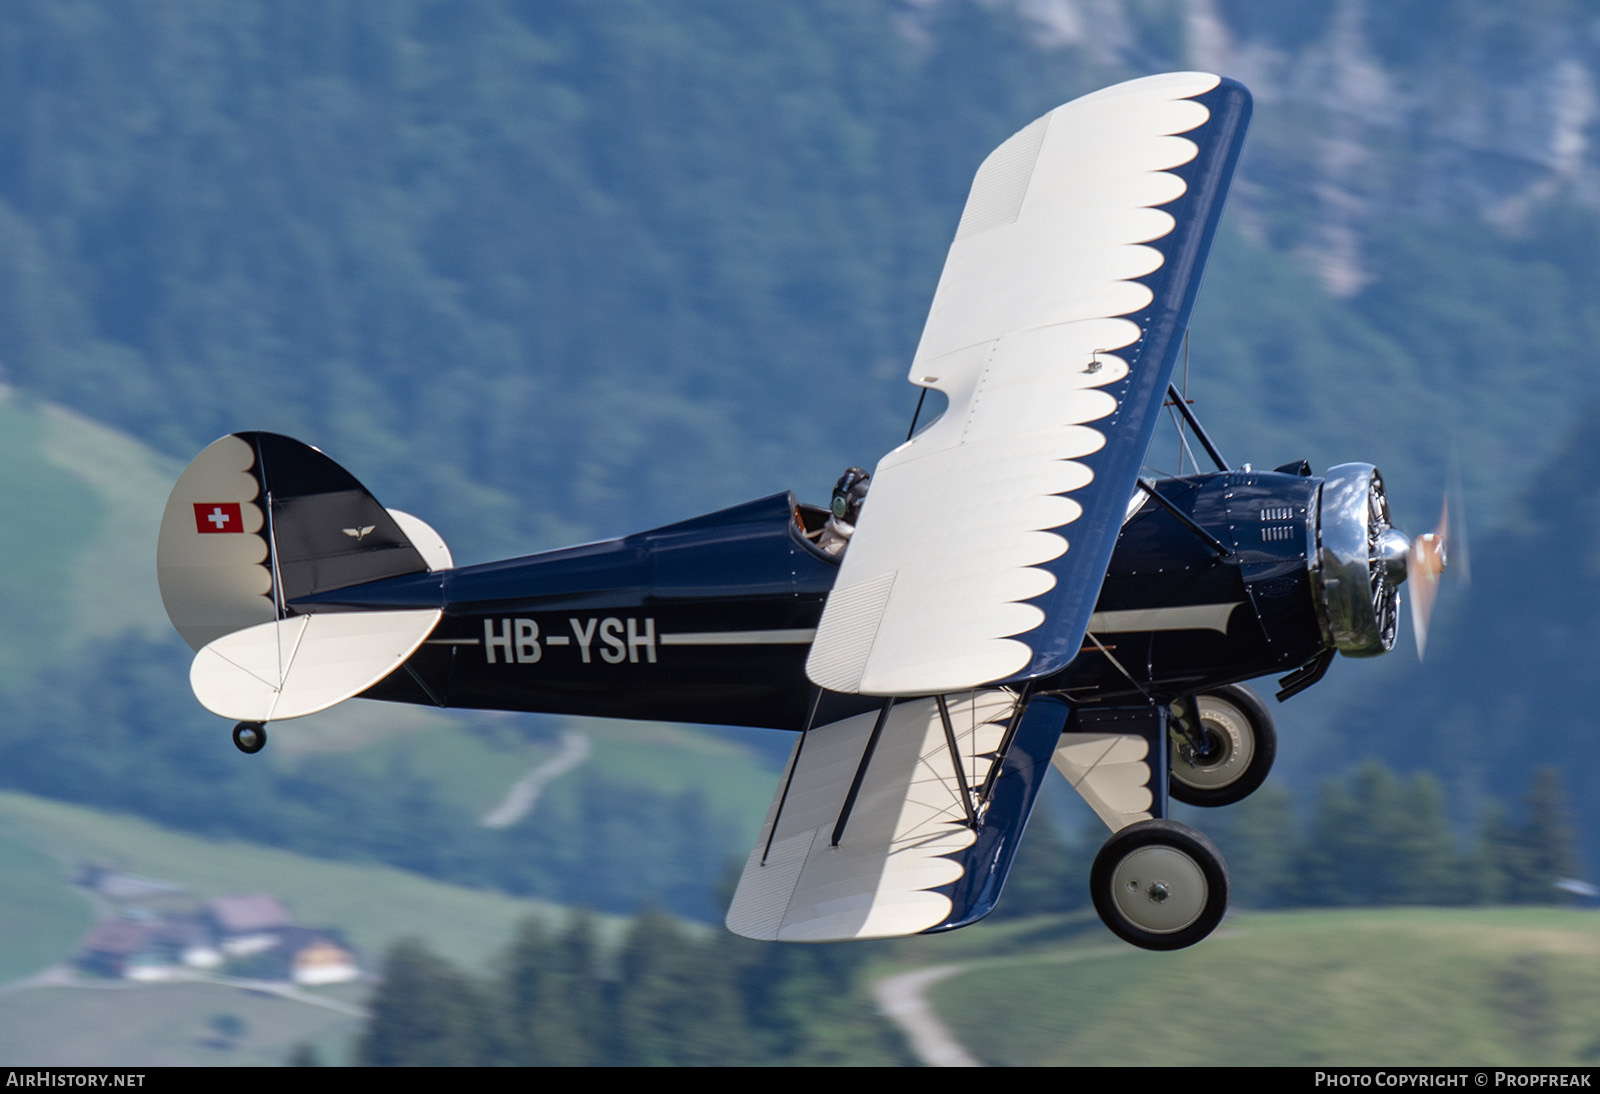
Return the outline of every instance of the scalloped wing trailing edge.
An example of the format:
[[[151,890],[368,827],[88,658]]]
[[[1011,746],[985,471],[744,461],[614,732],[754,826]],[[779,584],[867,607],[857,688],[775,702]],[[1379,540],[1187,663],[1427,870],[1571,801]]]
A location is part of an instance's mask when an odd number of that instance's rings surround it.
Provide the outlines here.
[[[978,170],[911,369],[912,382],[944,392],[950,407],[936,423],[882,459],[806,666],[812,682],[838,692],[891,696],[930,695],[1047,675],[1076,656],[1161,404],[1250,114],[1250,94],[1239,84],[1204,73],[1173,73],[1120,84],[1059,107],[1003,143]]]
[[[798,739],[756,845],[748,859],[726,921],[730,931],[757,939],[818,942],[944,931],[976,922],[994,909],[1071,708],[1051,696],[1024,701],[1007,689],[950,695],[947,706],[961,771],[953,761],[935,699],[897,701],[870,756],[865,753],[877,714],[867,713],[812,729]],[[963,780],[973,798],[992,775],[990,794],[969,823],[961,788]],[[852,809],[845,806],[858,770],[862,781]],[[837,844],[832,840],[842,814],[849,814]],[[1000,752],[1009,731],[1012,744]]]
[[[869,712],[811,730],[799,738],[756,845],[750,856],[726,919],[728,929],[747,937],[767,940],[819,941],[898,936],[926,931],[947,920],[955,907],[946,890],[966,872],[960,854],[974,845],[978,835],[969,827],[935,702],[920,700],[896,705],[889,716],[839,845],[832,845],[832,834],[877,715]],[[969,784],[983,781],[1017,701],[1006,692],[982,692],[952,700],[949,709]]]

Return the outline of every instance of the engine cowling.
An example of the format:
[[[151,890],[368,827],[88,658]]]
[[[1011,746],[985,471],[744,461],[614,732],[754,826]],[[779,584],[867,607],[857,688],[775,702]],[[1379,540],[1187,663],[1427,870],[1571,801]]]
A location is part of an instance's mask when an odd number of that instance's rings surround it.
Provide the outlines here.
[[[1380,472],[1371,464],[1346,462],[1330,469],[1321,485],[1313,584],[1317,614],[1325,643],[1353,658],[1375,656],[1391,650],[1396,638],[1399,603],[1399,584],[1405,580],[1409,538],[1392,526],[1388,501]]]

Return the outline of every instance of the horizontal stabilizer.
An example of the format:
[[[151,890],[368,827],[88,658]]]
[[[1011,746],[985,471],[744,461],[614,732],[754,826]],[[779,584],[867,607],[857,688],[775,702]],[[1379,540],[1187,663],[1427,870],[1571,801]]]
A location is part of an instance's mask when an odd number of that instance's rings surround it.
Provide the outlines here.
[[[437,572],[454,568],[453,557],[442,536],[430,525],[421,519],[401,510],[389,509],[388,514],[393,518],[401,532],[421,556],[429,571]]]
[[[214,713],[234,720],[264,722],[313,714],[363,692],[399,667],[425,640],[443,614],[437,609],[420,610],[328,613],[293,617],[236,631],[209,643],[198,652],[191,666],[190,683],[199,702]]]

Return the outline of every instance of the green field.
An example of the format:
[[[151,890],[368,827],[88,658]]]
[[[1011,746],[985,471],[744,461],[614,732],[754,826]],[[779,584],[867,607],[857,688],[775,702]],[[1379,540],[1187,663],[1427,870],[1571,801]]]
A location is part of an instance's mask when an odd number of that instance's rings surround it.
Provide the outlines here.
[[[107,539],[108,510],[97,491],[80,478],[52,463],[42,451],[48,426],[40,416],[8,399],[0,399],[0,507],[8,516],[0,525],[0,613],[11,637],[6,643],[7,656],[0,660],[0,684],[25,683],[32,671],[58,658],[75,628],[77,607],[71,593],[80,578],[79,556],[95,542]]]
[[[324,862],[243,843],[210,841],[168,831],[144,821],[6,792],[0,802],[0,984],[69,960],[92,920],[88,899],[67,882],[71,863],[92,862],[181,886],[198,899],[238,893],[269,893],[281,900],[299,925],[339,928],[373,969],[391,942],[411,934],[465,969],[486,970],[510,941],[515,925],[530,914],[561,920],[566,911],[547,904],[450,886],[390,868]],[[298,1042],[314,1043],[327,1063],[343,1062],[360,1019],[322,1007],[216,984],[123,984],[100,980],[88,986],[0,990],[0,1065],[246,1065],[282,1063]],[[361,1003],[367,987],[349,984],[315,993],[337,1003]],[[608,920],[600,926],[609,935],[616,925]]]
[[[89,538],[77,555],[71,585],[71,639],[103,638],[133,631],[158,637],[171,633],[160,601],[155,572],[156,540],[166,498],[182,467],[127,435],[56,406],[44,405],[35,410],[43,429],[39,450],[54,475],[64,472],[94,492],[103,513],[102,533]]]
[[[325,1064],[345,1064],[361,1019],[272,995],[212,984],[182,983],[131,985],[107,983],[93,986],[44,988],[0,995],[0,1064],[12,1066],[267,1066],[284,1064],[297,1043],[312,1044]]]
[[[272,745],[263,757],[292,766],[313,761],[318,753],[349,752],[361,768],[377,775],[395,767],[426,773],[448,803],[480,815],[495,807],[520,778],[559,753],[559,731],[575,730],[587,736],[590,754],[575,771],[549,785],[550,800],[567,806],[584,783],[575,774],[598,776],[611,783],[642,786],[667,796],[696,791],[705,797],[713,814],[739,829],[742,838],[754,839],[777,784],[779,772],[739,737],[717,735],[682,726],[597,719],[548,717],[538,724],[549,732],[529,733],[532,719],[525,715],[475,712],[464,716],[422,707],[364,701],[347,703],[323,713],[272,726]],[[773,731],[746,730],[751,740]],[[219,734],[229,728],[219,721]]]
[[[88,898],[68,887],[66,865],[41,850],[0,834],[0,984],[45,969],[69,953],[92,924],[93,914]]]
[[[569,723],[590,735],[594,747],[590,764],[612,782],[648,786],[662,794],[702,793],[715,814],[737,825],[743,844],[736,851],[741,861],[757,834],[779,781],[780,771],[757,755],[751,743],[758,737],[782,737],[786,747],[794,737],[771,730],[745,729],[722,735],[676,725],[595,719],[571,719]]]
[[[301,926],[336,926],[372,962],[395,940],[410,935],[426,938],[435,951],[469,968],[482,969],[507,943],[514,925],[530,914],[561,916],[564,912],[548,904],[442,884],[408,872],[381,866],[328,862],[239,842],[213,841],[172,832],[136,818],[102,813],[18,794],[0,793],[0,837],[62,860],[99,862],[124,872],[178,884],[202,899],[241,893],[267,893],[278,897]],[[0,964],[16,965],[9,938],[0,937]],[[57,870],[49,886],[73,898],[63,871]],[[44,882],[36,871],[30,875],[36,888]],[[4,897],[9,915],[10,892]]]
[[[39,670],[61,663],[83,641],[133,632],[164,637],[170,630],[160,601],[155,572],[156,537],[164,501],[179,468],[131,438],[57,407],[28,401],[0,386],[0,508],[8,517],[0,523],[0,615],[8,628],[0,644],[0,687],[24,686]]]
[[[989,1063],[1011,1065],[1600,1065],[1600,914],[1557,909],[1450,910],[1429,908],[1239,915],[1227,920],[1214,938],[1190,950],[1165,955],[1138,951],[1091,930],[1079,941],[971,963],[966,972],[943,981],[930,994],[937,1011],[968,1049]]]
[[[1206,944],[1175,954],[1151,954],[1118,943],[1083,916],[1002,923],[883,946],[884,968],[960,962],[966,970],[931,989],[930,1000],[956,1037],[981,1060],[1004,1065],[1545,1065],[1600,1064],[1600,915],[1570,909],[1394,909],[1235,915]],[[66,882],[71,862],[94,861],[181,885],[198,897],[244,892],[272,892],[302,924],[338,927],[371,961],[396,938],[414,933],[464,968],[487,969],[525,915],[562,916],[561,908],[441,884],[394,869],[323,862],[243,844],[210,841],[173,833],[145,822],[14,794],[0,796],[0,970],[19,977],[66,959],[89,922],[88,902]],[[0,1064],[255,1064],[280,1062],[297,1042],[314,1043],[328,1062],[341,1062],[360,1021],[349,1014],[220,985],[160,984],[134,987],[106,984],[0,991]],[[332,1002],[360,1002],[365,989],[353,986],[319,992]]]

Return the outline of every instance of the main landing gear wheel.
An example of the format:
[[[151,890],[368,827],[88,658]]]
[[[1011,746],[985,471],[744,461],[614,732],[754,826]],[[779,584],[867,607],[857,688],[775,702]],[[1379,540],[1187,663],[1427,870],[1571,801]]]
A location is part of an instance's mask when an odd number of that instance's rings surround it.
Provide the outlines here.
[[[1273,717],[1257,693],[1243,685],[1229,685],[1174,703],[1170,719],[1171,755],[1170,795],[1188,805],[1211,807],[1229,805],[1244,799],[1262,785],[1271,770],[1276,750],[1276,732]]]
[[[1133,824],[1112,835],[1097,855],[1089,877],[1096,910],[1109,929],[1126,941],[1149,950],[1174,950],[1189,946],[1210,935],[1222,918],[1228,903],[1229,880],[1226,865],[1214,845],[1202,833],[1172,821],[1155,819]]]
[[[243,753],[252,754],[259,752],[267,744],[267,734],[265,724],[257,722],[240,722],[234,727],[232,735],[235,746]]]

